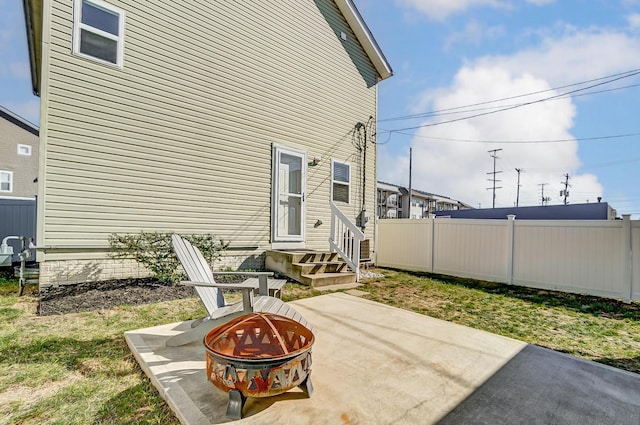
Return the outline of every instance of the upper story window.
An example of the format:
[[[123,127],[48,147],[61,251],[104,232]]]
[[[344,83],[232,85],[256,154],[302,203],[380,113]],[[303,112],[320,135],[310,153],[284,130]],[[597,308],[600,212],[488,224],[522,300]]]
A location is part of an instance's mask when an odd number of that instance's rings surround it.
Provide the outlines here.
[[[9,171],[0,171],[0,192],[12,192],[13,190],[13,173]]]
[[[17,149],[17,154],[20,155],[30,156],[31,154],[31,146],[29,145],[18,144]]]
[[[74,20],[73,53],[102,63],[122,67],[123,61],[124,35],[124,11],[107,4],[99,0],[74,0]]]
[[[332,201],[350,203],[350,164],[332,160]]]

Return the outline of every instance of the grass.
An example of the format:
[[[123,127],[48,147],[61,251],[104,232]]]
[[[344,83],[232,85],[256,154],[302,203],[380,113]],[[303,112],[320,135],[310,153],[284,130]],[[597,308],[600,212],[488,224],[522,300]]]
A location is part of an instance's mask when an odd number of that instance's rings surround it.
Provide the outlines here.
[[[35,288],[29,286],[24,297],[16,297],[18,286],[16,280],[0,277],[0,424],[178,424],[177,420],[141,371],[129,351],[123,337],[124,331],[203,316],[204,312],[197,299],[179,300],[140,306],[125,306],[93,312],[40,317],[35,314],[37,299]],[[360,289],[368,292],[367,298],[435,317],[510,337],[640,373],[640,304],[627,305],[604,299],[534,290],[485,282],[383,270],[385,278],[371,279]],[[289,300],[319,295],[318,291],[299,285],[287,284],[283,298]]]

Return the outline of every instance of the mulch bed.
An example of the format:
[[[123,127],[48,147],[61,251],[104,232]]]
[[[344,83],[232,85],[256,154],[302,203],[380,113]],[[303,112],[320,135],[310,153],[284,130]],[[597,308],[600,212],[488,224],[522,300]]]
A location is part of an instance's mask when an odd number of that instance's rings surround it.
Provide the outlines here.
[[[91,282],[55,287],[41,288],[38,306],[38,315],[53,315],[107,309],[121,305],[138,305],[170,300],[195,297],[194,288],[181,285],[170,286],[162,283],[153,278],[144,278],[140,279],[123,279]]]

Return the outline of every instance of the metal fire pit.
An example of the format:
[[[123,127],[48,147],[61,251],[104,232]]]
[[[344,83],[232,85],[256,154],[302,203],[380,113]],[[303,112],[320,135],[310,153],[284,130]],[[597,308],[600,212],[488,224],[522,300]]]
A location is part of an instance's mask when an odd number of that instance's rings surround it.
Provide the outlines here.
[[[203,340],[206,352],[206,368],[208,379],[218,388],[229,393],[229,398],[226,415],[230,418],[240,419],[246,397],[266,397],[283,393],[298,386],[310,397],[313,391],[310,377],[311,367],[311,350],[314,340],[313,332],[296,321],[283,316],[267,313],[252,313],[237,318],[210,331]]]

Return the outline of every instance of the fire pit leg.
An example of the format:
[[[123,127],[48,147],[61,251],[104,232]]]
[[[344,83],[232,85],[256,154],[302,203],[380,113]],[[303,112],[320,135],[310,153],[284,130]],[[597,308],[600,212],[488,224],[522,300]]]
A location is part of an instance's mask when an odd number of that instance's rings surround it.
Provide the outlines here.
[[[226,417],[233,419],[242,419],[242,410],[246,399],[239,390],[230,390],[228,393],[229,398],[226,413]]]
[[[302,391],[306,393],[308,397],[311,397],[314,390],[311,379],[310,375],[308,375],[305,379],[299,386],[302,390]]]

